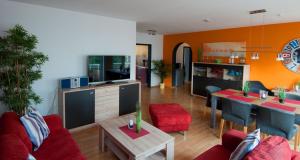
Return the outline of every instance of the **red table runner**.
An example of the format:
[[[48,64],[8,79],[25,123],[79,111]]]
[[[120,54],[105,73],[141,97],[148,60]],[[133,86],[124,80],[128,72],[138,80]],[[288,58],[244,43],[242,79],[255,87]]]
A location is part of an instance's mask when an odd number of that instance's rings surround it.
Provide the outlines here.
[[[260,95],[258,93],[250,92],[249,91],[248,95],[254,97],[260,98]]]
[[[295,107],[285,106],[287,105],[279,104],[270,102],[267,102],[260,104],[264,107],[272,108],[276,109],[280,109],[286,111],[293,112],[297,109]]]
[[[146,135],[150,133],[146,130],[144,129],[141,130],[139,134],[137,133],[136,132],[136,126],[134,123],[134,127],[131,129],[128,128],[128,125],[126,125],[118,128],[120,129],[120,130],[132,139],[136,139],[138,138]]]
[[[232,95],[236,93],[237,93],[239,92],[228,90],[222,90],[215,93],[226,95]]]
[[[252,102],[257,98],[254,98],[246,97],[242,96],[231,95],[227,97],[227,98],[240,101],[246,102],[250,103],[248,102]]]
[[[285,99],[285,102],[293,104],[300,105],[300,101],[298,100],[289,99]],[[273,98],[273,100],[278,101],[279,99],[280,98],[277,97]]]

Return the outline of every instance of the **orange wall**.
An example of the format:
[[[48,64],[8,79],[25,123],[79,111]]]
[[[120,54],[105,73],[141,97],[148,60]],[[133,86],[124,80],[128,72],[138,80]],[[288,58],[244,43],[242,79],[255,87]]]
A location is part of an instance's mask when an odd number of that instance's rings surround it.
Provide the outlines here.
[[[300,74],[297,74],[289,70],[280,62],[276,61],[276,57],[279,51],[281,51],[284,45],[291,40],[295,38],[300,38],[300,22],[296,22],[294,23],[290,23],[267,25],[264,26],[264,46],[272,46],[273,52],[260,52],[260,58],[257,62],[250,59],[251,54],[249,53],[246,54],[246,63],[250,65],[250,80],[259,80],[263,82],[267,88],[279,87],[291,88],[295,82],[300,81]],[[172,53],[173,49],[177,44],[181,42],[185,42],[191,45],[193,54],[193,61],[197,61],[197,52],[198,48],[202,48],[202,43],[217,42],[225,42],[246,41],[246,45],[256,46],[261,44],[262,30],[263,30],[262,26],[251,27],[252,35],[251,42],[249,36],[250,27],[246,27],[229,29],[218,30],[199,32],[169,35],[164,35],[164,51],[163,58],[168,64],[172,64]],[[171,77],[169,76],[166,80],[166,85],[171,86]]]

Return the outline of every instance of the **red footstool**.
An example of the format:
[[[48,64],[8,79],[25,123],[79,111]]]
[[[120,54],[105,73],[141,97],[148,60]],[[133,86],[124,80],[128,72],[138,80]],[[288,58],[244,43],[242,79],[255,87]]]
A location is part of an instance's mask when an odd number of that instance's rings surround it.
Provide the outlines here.
[[[156,127],[166,132],[170,132],[187,131],[188,129],[192,119],[190,114],[180,105],[175,103],[169,103],[167,104],[150,104],[149,106],[149,110],[152,121],[155,127]]]

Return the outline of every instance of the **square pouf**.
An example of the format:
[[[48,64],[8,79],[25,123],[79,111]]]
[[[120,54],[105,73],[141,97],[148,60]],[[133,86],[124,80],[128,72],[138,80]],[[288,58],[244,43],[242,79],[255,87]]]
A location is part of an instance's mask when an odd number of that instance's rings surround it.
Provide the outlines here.
[[[152,121],[154,126],[166,132],[170,132],[187,131],[191,122],[192,119],[190,114],[180,105],[175,103],[170,103],[166,104],[150,104],[149,106],[149,110]]]

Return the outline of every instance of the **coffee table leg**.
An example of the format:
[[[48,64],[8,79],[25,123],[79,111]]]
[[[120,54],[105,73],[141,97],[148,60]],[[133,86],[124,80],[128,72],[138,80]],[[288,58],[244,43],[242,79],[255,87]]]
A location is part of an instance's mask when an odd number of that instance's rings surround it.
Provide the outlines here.
[[[105,152],[105,132],[103,128],[99,128],[101,129],[101,134],[102,132],[101,137],[101,144],[102,152]]]
[[[170,141],[172,142],[167,143],[166,148],[166,160],[174,160],[174,141]]]

